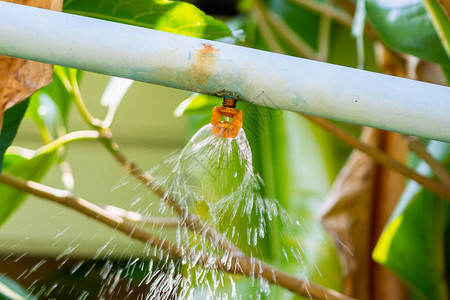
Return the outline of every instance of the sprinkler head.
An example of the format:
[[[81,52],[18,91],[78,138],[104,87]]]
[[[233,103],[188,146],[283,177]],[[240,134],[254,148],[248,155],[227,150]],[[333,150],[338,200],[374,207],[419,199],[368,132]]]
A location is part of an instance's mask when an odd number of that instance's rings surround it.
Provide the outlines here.
[[[236,100],[232,99],[224,99],[223,103],[221,107],[215,107],[212,112],[211,123],[213,125],[212,132],[214,135],[219,136],[223,138],[235,138],[242,126],[243,112],[235,108],[236,104]],[[231,123],[227,121],[222,121],[222,116],[231,117],[232,119]]]

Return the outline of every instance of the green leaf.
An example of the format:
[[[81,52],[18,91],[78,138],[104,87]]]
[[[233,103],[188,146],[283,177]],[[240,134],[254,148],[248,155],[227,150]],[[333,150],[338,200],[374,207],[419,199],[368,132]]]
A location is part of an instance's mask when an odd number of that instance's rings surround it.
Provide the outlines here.
[[[11,144],[17,132],[18,128],[27,108],[29,103],[29,98],[17,104],[10,108],[5,111],[1,134],[0,135],[0,175],[2,171],[2,163],[4,159],[4,155],[6,150]]]
[[[9,300],[25,300],[36,299],[35,297],[30,295],[30,293],[26,291],[23,287],[13,280],[2,274],[0,274],[0,299]]]
[[[368,17],[371,23],[382,39],[387,45],[395,50],[416,56],[422,59],[449,66],[450,62],[427,12],[421,0],[404,0],[400,1],[382,0],[366,0],[366,8]]]
[[[118,107],[120,104],[124,96],[132,85],[134,81],[129,79],[122,78],[116,77],[111,77],[103,93],[100,101],[103,106],[108,107]]]
[[[409,181],[407,186],[390,220],[378,242],[373,253],[374,260],[388,268],[409,285],[414,295],[419,299],[448,299],[444,266],[444,241],[445,213],[448,209],[448,202],[440,198],[413,181]],[[431,141],[427,148],[430,153],[450,169],[450,144],[435,141]],[[431,170],[425,162],[421,161],[416,169],[420,174],[431,175]]]
[[[115,114],[123,98],[128,91],[131,86],[134,82],[133,80],[123,78],[115,77],[111,77],[103,93],[100,101],[103,106],[108,107],[107,115],[104,121],[105,125],[109,127],[112,123],[114,119]]]
[[[43,178],[51,166],[56,160],[56,151],[46,152],[36,155],[33,151],[17,147],[14,147],[5,155],[3,172],[28,180],[39,181]],[[22,191],[16,189],[4,183],[0,183],[0,227],[23,202],[27,198],[28,194]]]
[[[70,13],[112,21],[164,31],[174,33],[196,37],[210,39],[216,39],[233,36],[230,29],[222,22],[212,17],[207,15],[191,4],[179,1],[147,0],[131,0],[127,1],[105,0],[69,0],[64,3],[63,11]]]
[[[72,100],[71,88],[68,79],[68,69],[60,66],[54,66],[53,78],[52,82],[32,95],[26,116],[33,120],[38,126],[43,137],[46,142],[56,138],[63,132],[67,131],[68,117]],[[77,76],[81,77],[82,72],[78,71]]]
[[[183,115],[193,115],[202,113],[206,113],[211,114],[212,110],[215,106],[220,106],[223,99],[213,96],[194,93],[189,97],[180,103],[178,107],[175,109],[174,114],[177,118]]]
[[[450,56],[450,22],[447,16],[439,4],[436,0],[424,0],[425,7],[431,18],[431,20],[436,30],[444,48],[449,58]]]

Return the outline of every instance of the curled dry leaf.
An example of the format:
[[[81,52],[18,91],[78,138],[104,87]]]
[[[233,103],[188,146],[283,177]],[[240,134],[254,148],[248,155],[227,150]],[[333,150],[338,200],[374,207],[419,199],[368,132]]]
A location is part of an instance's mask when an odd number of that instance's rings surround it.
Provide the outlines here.
[[[50,83],[52,79],[52,65],[6,56],[0,56],[0,131],[2,123],[4,111],[9,108],[32,95],[36,91],[42,87]],[[8,2],[61,11],[62,7],[62,0],[5,0]]]
[[[371,241],[372,205],[374,188],[376,176],[376,164],[370,157],[361,152],[354,150],[345,166],[340,173],[322,207],[321,220],[323,225],[333,238],[342,265],[345,278],[344,290],[347,295],[361,299],[369,299],[370,283],[370,273]],[[362,140],[373,146],[378,146],[379,130],[367,127],[363,129]]]
[[[374,245],[393,210],[403,190],[405,179],[400,175],[391,170],[376,165],[372,158],[355,149],[336,180],[328,196],[325,201],[320,214],[322,223],[325,228],[333,238],[342,265],[345,278],[344,287],[345,294],[361,300],[368,299],[406,299],[405,288],[388,270],[374,263],[371,257]],[[371,128],[364,128],[361,139],[368,144],[380,148],[400,161],[407,151],[398,140],[399,134]]]

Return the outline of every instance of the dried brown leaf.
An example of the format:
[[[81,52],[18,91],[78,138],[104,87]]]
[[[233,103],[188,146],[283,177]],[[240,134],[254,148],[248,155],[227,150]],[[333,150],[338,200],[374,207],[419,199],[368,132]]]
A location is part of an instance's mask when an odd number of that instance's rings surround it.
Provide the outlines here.
[[[373,216],[371,240],[371,247],[375,246],[402,194],[406,183],[406,178],[393,170],[380,166],[377,170],[376,190],[374,195]],[[386,268],[373,261],[370,269],[372,280],[372,287],[371,292],[373,300],[397,300],[410,299],[405,285],[392,273]],[[401,134],[387,131],[381,131],[380,142],[381,140],[380,149],[395,159],[406,164],[407,147],[407,143]]]
[[[360,299],[370,299],[370,272],[371,242],[372,205],[376,175],[376,164],[370,157],[361,152],[354,150],[345,166],[340,173],[322,207],[321,218],[322,224],[334,239],[345,277],[344,290],[347,295]],[[363,128],[362,140],[371,145],[377,146],[379,141],[379,130],[371,128]]]
[[[2,123],[4,111],[9,108],[32,95],[36,91],[51,82],[52,78],[52,65],[6,56],[0,56],[0,131]],[[55,10],[62,10],[62,0],[5,0],[9,2],[20,4]]]
[[[345,278],[344,289],[345,294],[358,299],[393,300],[407,299],[406,289],[402,283],[385,268],[375,263],[371,257],[373,248],[390,216],[404,188],[405,178],[394,171],[383,167],[377,166],[371,158],[355,149],[336,180],[322,208],[321,217],[322,223],[325,228],[333,237],[343,269]],[[400,161],[404,161],[406,153],[405,143],[399,134],[371,128],[364,128],[361,139],[368,144],[379,148]]]

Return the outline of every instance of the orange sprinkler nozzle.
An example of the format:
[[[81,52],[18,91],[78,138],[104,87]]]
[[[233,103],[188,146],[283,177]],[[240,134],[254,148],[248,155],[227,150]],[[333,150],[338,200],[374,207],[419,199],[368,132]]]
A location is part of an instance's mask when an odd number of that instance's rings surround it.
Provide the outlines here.
[[[212,112],[211,123],[213,125],[212,132],[214,135],[219,136],[223,138],[235,138],[242,126],[243,112],[237,109],[230,107],[220,106],[222,107],[215,107]],[[232,117],[232,122],[225,121],[221,121],[222,116]]]

